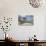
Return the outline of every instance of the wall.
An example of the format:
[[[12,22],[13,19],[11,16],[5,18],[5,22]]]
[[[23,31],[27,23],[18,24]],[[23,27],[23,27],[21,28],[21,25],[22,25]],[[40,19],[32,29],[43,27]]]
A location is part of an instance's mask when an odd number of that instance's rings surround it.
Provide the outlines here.
[[[33,8],[29,5],[29,1],[27,0],[15,0],[17,1],[13,0],[0,0],[0,5],[1,3],[0,8],[0,16],[3,17],[4,16],[9,17],[13,17],[13,20],[12,25],[10,31],[7,32],[9,33],[18,40],[26,40],[30,38],[28,37],[32,37],[35,33],[36,34],[38,39],[40,40],[44,40],[45,39],[44,36],[44,28],[45,20],[44,22],[45,18],[44,20],[45,16],[43,15],[46,15],[45,11],[46,13],[46,8],[43,8],[46,6],[39,8]],[[34,25],[32,26],[19,26],[18,23],[18,15],[23,15],[21,16],[26,15],[33,15],[34,17]],[[1,39],[2,39],[2,35],[0,38]],[[2,32],[2,31],[1,30],[1,32]]]
[[[45,26],[44,31],[44,39],[46,39],[46,15],[44,21],[45,21],[44,28]]]
[[[36,34],[38,39],[40,39],[41,40],[44,39],[44,16],[34,16],[34,25],[33,26],[18,26],[18,24],[17,24],[17,19],[16,20],[14,19],[14,21],[13,21],[14,22],[12,27],[12,29],[11,28],[12,32],[11,33],[14,33],[12,34],[14,36],[14,34],[17,39],[22,40],[24,39],[27,40],[29,37],[32,37],[35,34]],[[14,21],[15,21],[15,22]],[[13,32],[14,31],[14,32]]]

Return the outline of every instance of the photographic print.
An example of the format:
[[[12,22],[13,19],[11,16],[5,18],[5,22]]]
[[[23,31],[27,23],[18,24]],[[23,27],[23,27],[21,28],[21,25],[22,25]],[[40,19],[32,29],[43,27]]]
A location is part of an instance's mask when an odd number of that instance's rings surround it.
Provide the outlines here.
[[[33,16],[31,15],[27,15],[25,16],[18,16],[18,23],[19,25],[28,26],[32,26],[33,24]]]

